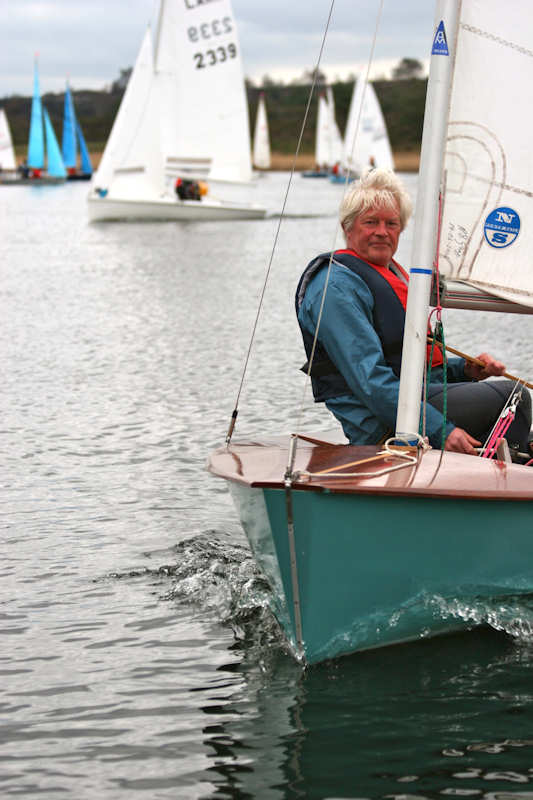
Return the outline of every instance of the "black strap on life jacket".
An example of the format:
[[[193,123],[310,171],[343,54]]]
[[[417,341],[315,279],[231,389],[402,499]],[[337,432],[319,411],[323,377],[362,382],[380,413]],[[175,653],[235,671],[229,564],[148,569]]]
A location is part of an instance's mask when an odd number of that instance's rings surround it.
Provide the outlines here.
[[[400,370],[405,319],[405,311],[400,299],[388,281],[372,266],[354,255],[344,252],[334,252],[332,263],[349,269],[366,283],[373,296],[373,325],[380,339],[385,359],[398,377]],[[310,374],[315,402],[322,402],[328,399],[346,394],[352,394],[350,387],[320,341],[319,333]],[[309,263],[301,276],[296,292],[295,303],[297,316],[310,281],[319,271],[329,265],[332,253],[325,253],[318,256]],[[309,333],[299,322],[308,361],[312,351],[314,335]],[[308,373],[308,362],[301,369]]]

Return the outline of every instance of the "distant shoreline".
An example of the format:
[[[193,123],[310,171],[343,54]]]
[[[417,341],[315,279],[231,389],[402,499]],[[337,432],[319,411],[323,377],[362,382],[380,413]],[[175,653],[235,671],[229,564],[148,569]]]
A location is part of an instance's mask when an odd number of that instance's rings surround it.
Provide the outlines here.
[[[420,155],[418,151],[399,151],[394,153],[394,160],[396,172],[418,172],[419,166]],[[272,153],[271,160],[271,171],[291,171],[295,156],[281,153]],[[315,165],[315,161],[312,154],[302,154],[297,157],[295,167],[297,171],[312,169]],[[100,161],[102,154],[101,150],[91,150],[90,154],[92,160],[93,168],[96,169]],[[17,146],[16,151],[17,161],[22,162],[26,155],[26,147]]]
[[[419,166],[419,152],[394,152],[395,169],[399,172],[418,172]],[[271,171],[288,171],[292,169],[294,159],[293,155],[277,153],[272,153],[271,158]],[[315,165],[314,155],[310,154],[302,154],[297,157],[295,167],[297,171],[312,169]],[[98,166],[102,153],[100,152],[91,152],[91,156],[94,169]]]
[[[395,152],[394,157],[395,169],[399,172],[418,172],[419,166],[419,152]],[[286,171],[292,168],[295,156],[277,153],[272,153],[271,160],[271,170],[276,171]],[[295,167],[297,171],[311,169],[315,166],[315,161],[313,155],[303,154],[297,157]]]

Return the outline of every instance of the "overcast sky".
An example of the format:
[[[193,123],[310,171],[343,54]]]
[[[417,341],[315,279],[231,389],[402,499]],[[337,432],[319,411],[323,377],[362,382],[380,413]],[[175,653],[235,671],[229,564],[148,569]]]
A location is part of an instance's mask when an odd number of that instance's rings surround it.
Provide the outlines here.
[[[101,89],[117,78],[121,69],[133,65],[147,24],[155,24],[159,0],[0,0],[1,17],[0,40],[0,97],[16,94],[31,95],[34,54],[38,52],[41,92],[63,91],[67,76],[73,89]],[[237,21],[245,74],[258,83],[265,74],[286,81],[299,76],[316,63],[331,0],[233,0],[233,9]],[[393,66],[404,57],[415,58],[426,63],[429,56],[433,29],[434,3],[429,0],[384,0],[382,18],[371,77],[388,74]],[[380,0],[337,0],[321,67],[330,80],[364,72],[369,56]]]

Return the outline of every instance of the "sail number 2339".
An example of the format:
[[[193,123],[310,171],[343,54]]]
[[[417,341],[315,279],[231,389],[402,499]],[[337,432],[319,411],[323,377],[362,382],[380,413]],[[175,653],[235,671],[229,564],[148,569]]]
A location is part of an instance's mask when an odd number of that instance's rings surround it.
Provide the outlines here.
[[[235,58],[237,54],[237,49],[235,43],[230,43],[225,46],[218,46],[215,48],[211,48],[204,52],[198,52],[194,53],[193,58],[197,69],[201,69],[221,63],[231,58]]]
[[[187,34],[190,41],[194,43],[210,43],[211,47],[202,52],[198,52],[194,53],[193,58],[197,69],[201,69],[221,63],[229,59],[235,58],[237,54],[237,49],[234,43],[219,45],[216,41],[217,37],[225,35],[232,32],[233,28],[232,18],[227,16],[220,19],[215,19],[197,26],[191,26],[187,28]]]

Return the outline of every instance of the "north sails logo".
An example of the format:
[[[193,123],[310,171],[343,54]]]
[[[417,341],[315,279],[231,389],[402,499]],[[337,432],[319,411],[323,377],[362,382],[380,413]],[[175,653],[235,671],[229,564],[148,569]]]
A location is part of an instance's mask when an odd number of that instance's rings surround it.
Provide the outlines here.
[[[515,241],[519,233],[521,225],[520,218],[518,214],[515,210],[508,207],[498,207],[491,212],[486,218],[484,226],[484,233],[487,243],[494,248],[505,248]]]

